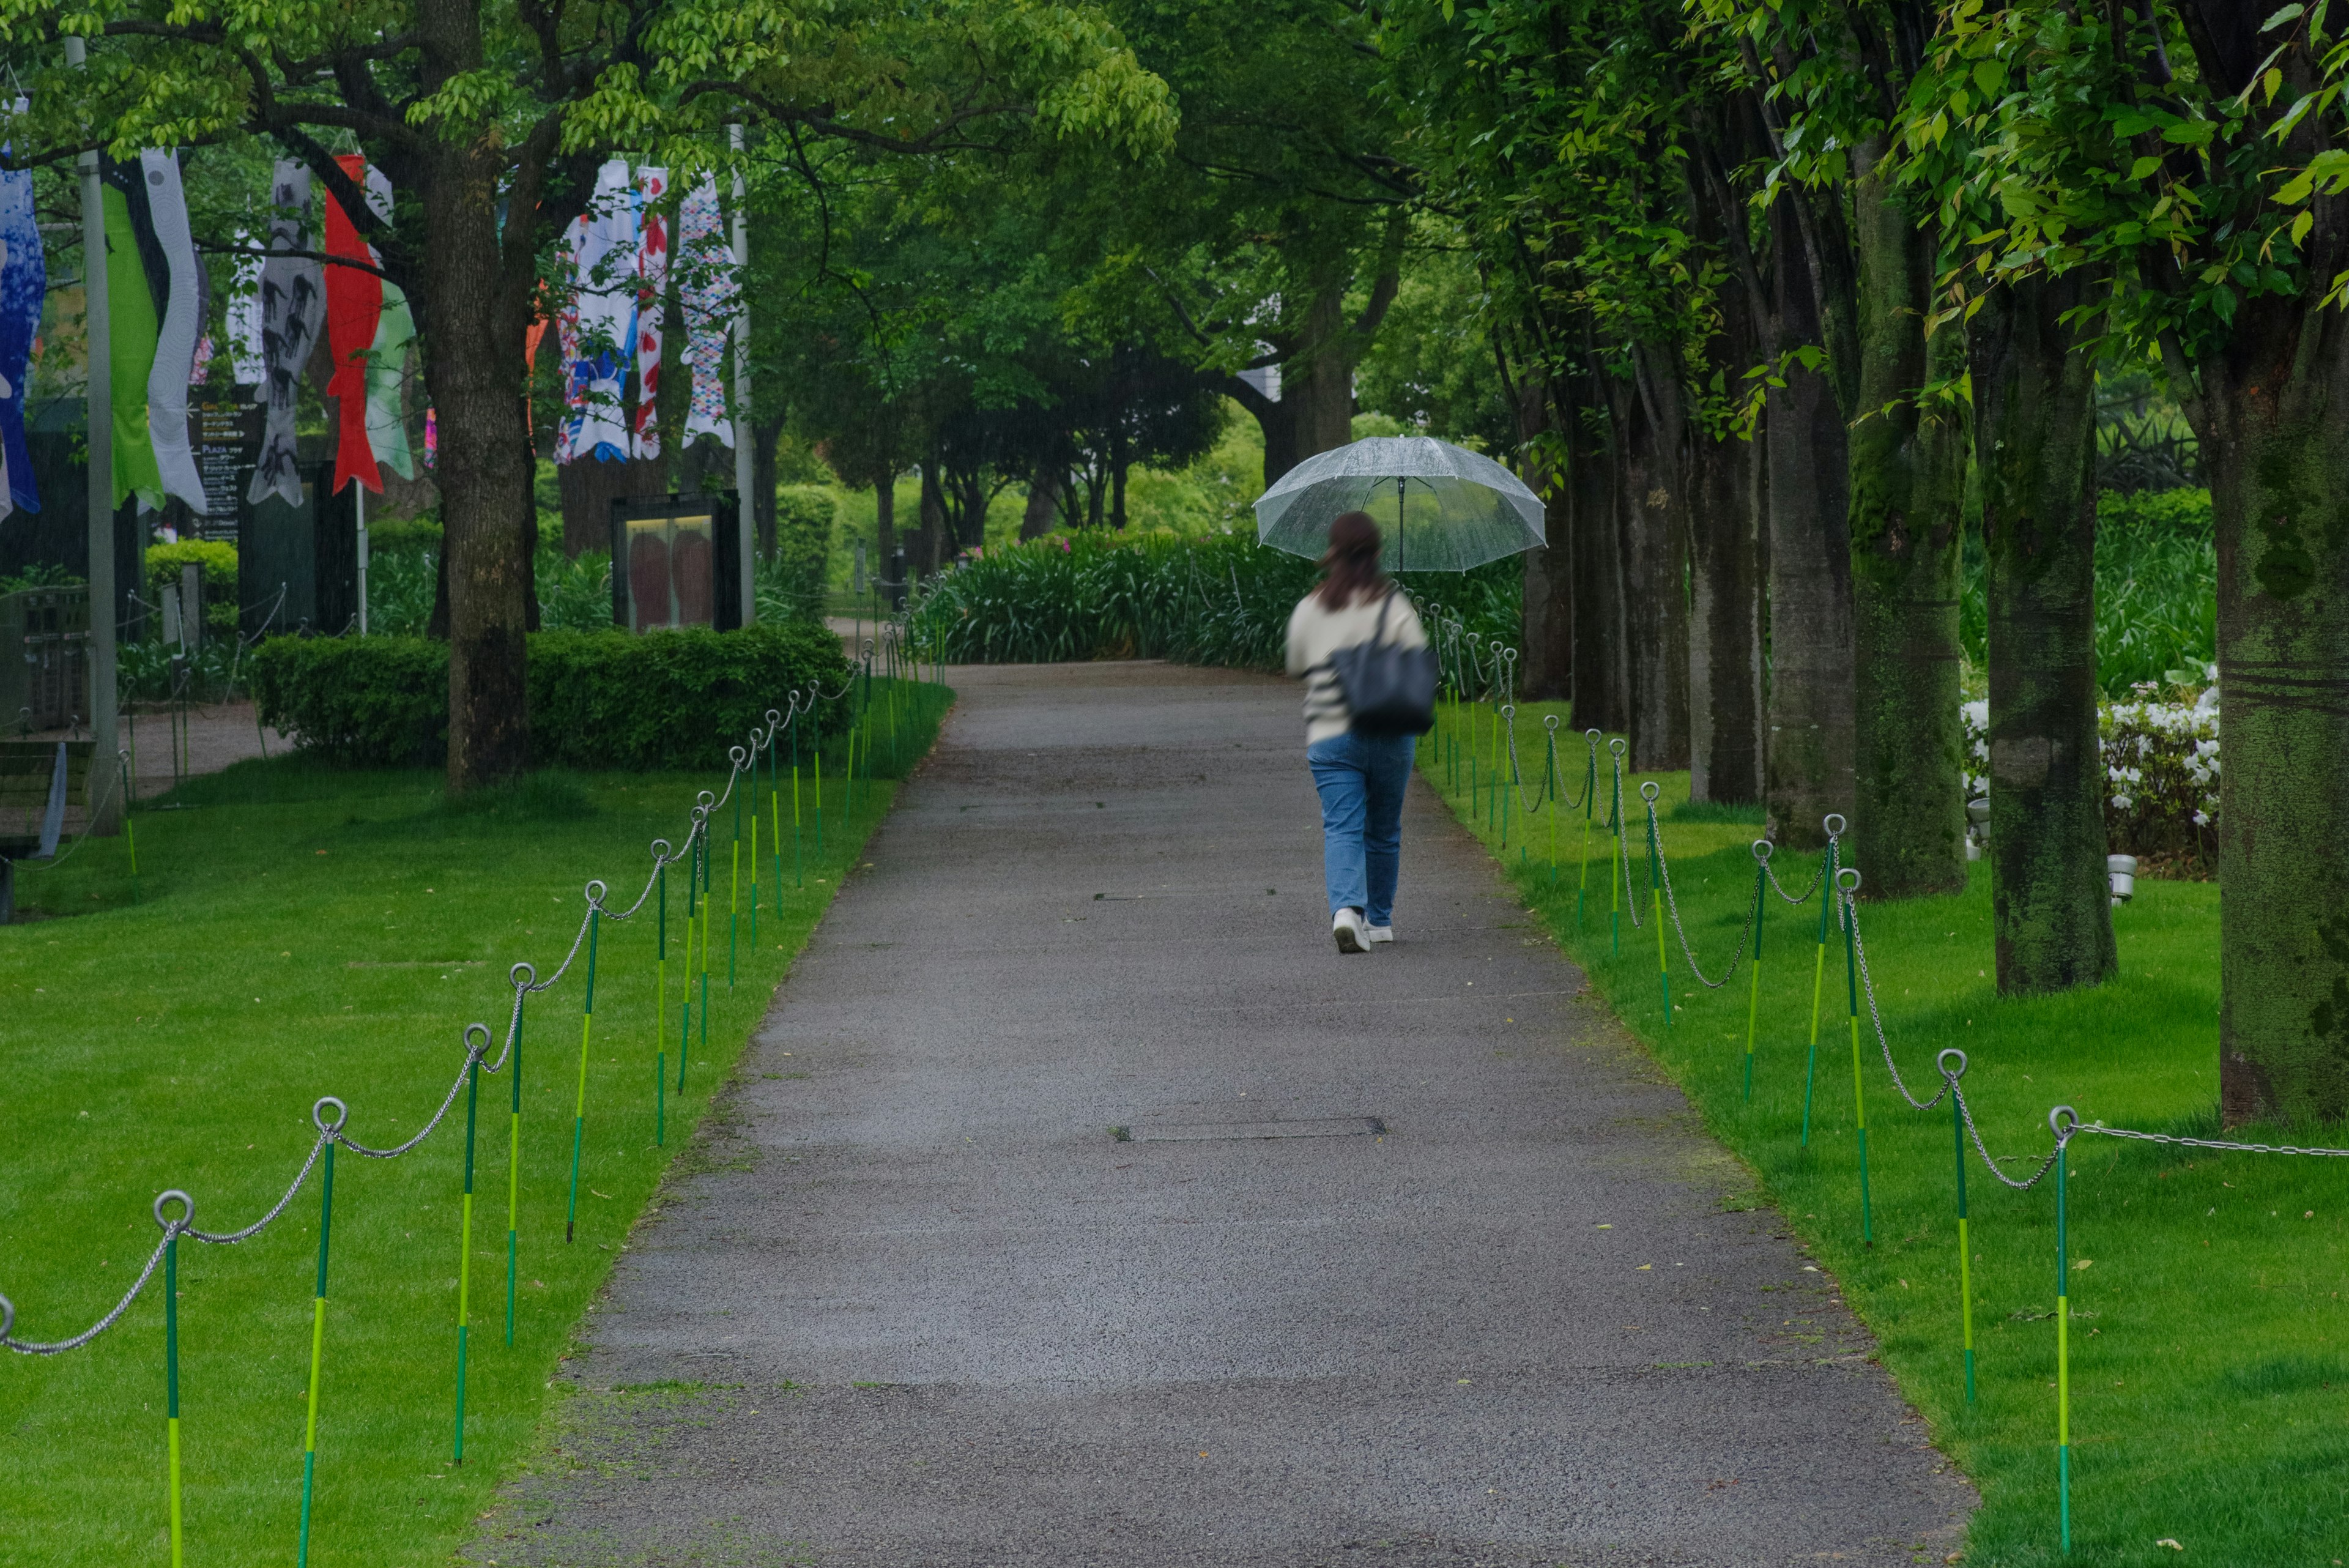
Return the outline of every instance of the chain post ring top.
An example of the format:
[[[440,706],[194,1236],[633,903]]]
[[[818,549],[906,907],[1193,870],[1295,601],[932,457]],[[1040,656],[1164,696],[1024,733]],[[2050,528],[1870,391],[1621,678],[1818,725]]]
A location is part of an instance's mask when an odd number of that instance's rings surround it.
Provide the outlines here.
[[[2073,1107],[2067,1105],[2060,1105],[2050,1110],[2048,1121],[2060,1147],[2080,1127],[2080,1119]]]
[[[1775,851],[1775,846],[1771,840],[1765,837],[1754,839],[1751,846],[1751,852],[1758,864],[1766,866]]]
[[[536,977],[534,966],[526,961],[514,963],[510,970],[509,981],[519,991],[528,991],[533,989]]]
[[[478,1060],[486,1054],[492,1033],[486,1024],[479,1022],[468,1024],[463,1033],[469,1060]]]
[[[1651,807],[1656,804],[1661,793],[1661,784],[1651,780],[1641,784],[1639,787],[1641,798]]]
[[[182,1189],[171,1189],[160,1193],[154,1200],[152,1210],[156,1221],[168,1236],[185,1231],[191,1228],[194,1205],[193,1198]],[[184,1207],[181,1214],[177,1220],[166,1219],[164,1207],[175,1199]]]
[[[1840,814],[1829,813],[1825,815],[1822,820],[1823,828],[1830,840],[1838,839],[1846,830],[1847,826],[1846,820]]]
[[[1607,742],[1609,752],[1620,762],[1628,751],[1628,742],[1623,739],[1619,737]]]
[[[345,1103],[338,1096],[326,1096],[320,1097],[313,1106],[313,1119],[323,1138],[335,1138],[347,1120],[348,1111]],[[334,1109],[334,1119],[329,1123],[325,1114],[329,1106]]]
[[[600,909],[607,891],[606,886],[601,878],[592,878],[585,884],[584,891],[586,901],[591,907]]]
[[[1939,1053],[1936,1058],[1937,1068],[1953,1084],[1964,1075],[1968,1066],[1968,1058],[1964,1050],[1955,1047],[1948,1047]],[[1956,1064],[1953,1070],[1949,1064],[1951,1057],[1956,1057]]]

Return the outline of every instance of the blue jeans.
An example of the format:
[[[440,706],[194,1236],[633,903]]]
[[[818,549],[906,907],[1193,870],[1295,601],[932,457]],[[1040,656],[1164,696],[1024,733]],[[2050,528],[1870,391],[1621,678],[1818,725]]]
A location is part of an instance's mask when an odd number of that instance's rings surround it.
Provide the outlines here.
[[[1415,753],[1415,736],[1365,737],[1350,733],[1312,743],[1306,753],[1321,802],[1325,843],[1325,875],[1330,912],[1350,907],[1363,910],[1370,926],[1390,925],[1399,874],[1401,815]]]

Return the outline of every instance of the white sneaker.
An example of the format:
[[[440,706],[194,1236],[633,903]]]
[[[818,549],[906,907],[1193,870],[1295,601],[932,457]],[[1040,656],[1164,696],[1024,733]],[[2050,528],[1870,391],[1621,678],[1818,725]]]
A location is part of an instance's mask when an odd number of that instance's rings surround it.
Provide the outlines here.
[[[1367,940],[1372,944],[1392,943],[1395,939],[1393,927],[1390,924],[1385,926],[1368,926],[1367,930]]]
[[[1339,909],[1333,918],[1332,933],[1339,952],[1342,954],[1367,952],[1371,937],[1360,911],[1350,907]]]

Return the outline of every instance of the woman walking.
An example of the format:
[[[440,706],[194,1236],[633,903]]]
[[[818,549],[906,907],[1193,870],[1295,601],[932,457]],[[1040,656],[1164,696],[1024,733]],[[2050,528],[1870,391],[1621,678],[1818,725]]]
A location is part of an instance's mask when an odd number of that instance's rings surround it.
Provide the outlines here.
[[[1341,652],[1374,642],[1402,649],[1424,649],[1428,639],[1415,610],[1380,569],[1381,534],[1371,515],[1360,511],[1341,514],[1330,524],[1323,581],[1295,607],[1287,632],[1287,671],[1306,680],[1307,756],[1319,794],[1325,837],[1325,875],[1335,943],[1340,953],[1359,953],[1393,939],[1392,915],[1399,875],[1401,814],[1416,747],[1413,733],[1358,733],[1333,659]]]

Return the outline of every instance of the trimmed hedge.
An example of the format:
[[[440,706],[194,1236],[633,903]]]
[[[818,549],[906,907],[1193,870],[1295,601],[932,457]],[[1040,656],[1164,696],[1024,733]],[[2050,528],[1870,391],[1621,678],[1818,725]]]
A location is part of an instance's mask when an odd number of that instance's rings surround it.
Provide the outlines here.
[[[795,622],[723,633],[696,629],[652,633],[549,631],[527,639],[533,763],[602,772],[724,767],[733,746],[793,689],[839,692],[849,681],[850,668],[837,637],[819,626]],[[448,646],[443,642],[410,637],[280,638],[263,643],[246,665],[261,721],[294,735],[300,749],[352,766],[439,766],[446,757],[448,722]],[[833,733],[848,722],[845,698],[824,703],[817,715],[820,732]]]

